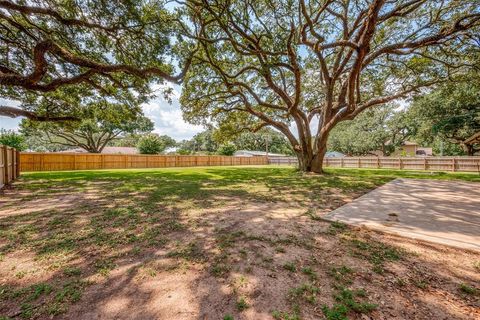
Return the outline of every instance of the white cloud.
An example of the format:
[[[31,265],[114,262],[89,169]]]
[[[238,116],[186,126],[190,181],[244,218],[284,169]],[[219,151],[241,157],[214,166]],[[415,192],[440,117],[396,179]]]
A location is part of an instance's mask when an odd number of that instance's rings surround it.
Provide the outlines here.
[[[182,113],[180,109],[179,100],[181,90],[179,86],[173,86],[173,90],[171,98],[173,103],[169,104],[160,94],[157,98],[142,106],[145,115],[153,121],[155,126],[154,132],[160,134],[165,134],[170,136],[176,140],[190,139],[193,136],[204,129],[202,126],[187,124],[182,117]],[[153,90],[161,90],[164,86],[158,86]]]
[[[21,118],[12,118],[0,116],[0,127],[1,129],[14,130],[18,130],[20,121],[21,121]],[[18,102],[1,98],[0,99],[0,105],[9,106],[18,106],[19,104]]]
[[[173,87],[173,91],[171,96],[172,102],[171,104],[165,101],[161,92],[166,86],[153,86],[154,91],[158,91],[158,97],[146,104],[142,105],[145,115],[149,117],[154,123],[155,128],[153,132],[160,134],[165,134],[170,136],[176,140],[190,139],[197,133],[205,129],[201,126],[193,125],[187,123],[183,120],[181,110],[180,111],[179,99],[181,92],[181,88],[175,84]],[[0,128],[18,130],[21,118],[0,117]],[[0,104],[5,105],[14,106],[18,105],[18,103],[0,98]]]

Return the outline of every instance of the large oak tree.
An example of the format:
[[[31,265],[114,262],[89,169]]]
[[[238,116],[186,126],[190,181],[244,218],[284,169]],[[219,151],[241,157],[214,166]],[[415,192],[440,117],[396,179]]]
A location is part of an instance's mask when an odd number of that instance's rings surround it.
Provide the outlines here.
[[[85,0],[72,0],[60,1],[54,0],[12,1],[0,0],[0,97],[22,103],[21,107],[0,106],[0,115],[12,117],[23,116],[37,121],[56,120],[68,120],[69,116],[60,110],[43,110],[40,114],[33,108],[24,108],[25,95],[56,91],[71,84],[82,89],[80,93],[92,94],[92,90],[105,95],[115,94],[119,90],[129,90],[133,88],[142,93],[147,92],[152,81],[161,82],[165,81],[179,82],[189,64],[189,45],[180,39],[175,38],[175,15],[164,8],[164,1],[158,0],[89,1]],[[174,65],[179,65],[183,71],[175,70]]]
[[[257,129],[266,126],[274,127],[285,135],[293,146],[303,171],[322,172],[322,164],[330,131],[342,121],[354,118],[364,110],[401,98],[405,98],[418,91],[449,79],[469,66],[469,55],[480,43],[475,36],[480,23],[478,0],[457,1],[453,0],[311,0],[246,0],[242,1],[224,0],[188,0],[186,4],[195,31],[188,34],[201,44],[186,75],[181,103],[187,120],[194,123],[215,122],[224,127]]]

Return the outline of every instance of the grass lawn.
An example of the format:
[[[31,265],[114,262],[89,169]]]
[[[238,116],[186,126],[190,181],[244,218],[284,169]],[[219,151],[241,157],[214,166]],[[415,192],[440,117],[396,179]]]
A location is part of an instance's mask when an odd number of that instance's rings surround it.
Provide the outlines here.
[[[480,175],[380,170],[330,169],[322,176],[301,175],[290,167],[220,167],[25,173],[0,199],[0,319],[185,319],[480,319],[480,254],[378,233],[323,221],[320,216],[395,178],[455,179],[480,182]]]

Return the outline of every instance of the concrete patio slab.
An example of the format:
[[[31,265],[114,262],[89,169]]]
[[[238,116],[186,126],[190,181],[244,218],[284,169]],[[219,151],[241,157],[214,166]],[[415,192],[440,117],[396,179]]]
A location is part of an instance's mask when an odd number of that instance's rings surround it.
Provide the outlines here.
[[[327,214],[325,218],[329,220],[337,220],[352,225],[363,226],[412,238],[419,239],[462,248],[480,251],[480,183],[471,183],[467,182],[411,179],[396,179]]]

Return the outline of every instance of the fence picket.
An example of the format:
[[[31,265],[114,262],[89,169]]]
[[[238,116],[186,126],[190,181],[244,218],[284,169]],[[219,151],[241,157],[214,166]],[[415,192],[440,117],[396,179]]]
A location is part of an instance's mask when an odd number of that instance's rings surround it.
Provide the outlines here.
[[[366,168],[379,168],[409,170],[449,171],[460,172],[480,172],[480,156],[465,156],[463,157],[403,157],[399,158],[385,157],[354,157],[332,158],[325,158],[324,163],[324,167]],[[269,157],[269,164],[285,165],[298,164],[296,157]]]
[[[237,164],[240,165],[263,165],[268,164],[267,158],[263,156],[259,157],[240,157],[218,156],[191,156],[149,155],[93,154],[57,153],[45,153],[23,152],[19,155],[21,171],[45,171],[95,169],[113,169],[136,168],[152,168],[175,167],[208,166],[225,166]]]
[[[0,190],[4,187],[9,184],[20,176],[20,157],[19,153],[16,149],[6,146],[0,145]]]

